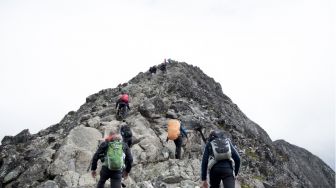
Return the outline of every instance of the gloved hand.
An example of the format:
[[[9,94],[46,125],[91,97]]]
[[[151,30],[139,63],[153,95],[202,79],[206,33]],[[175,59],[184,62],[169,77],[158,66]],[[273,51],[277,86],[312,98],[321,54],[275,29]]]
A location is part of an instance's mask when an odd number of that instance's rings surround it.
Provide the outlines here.
[[[206,181],[202,181],[202,183],[201,187],[204,188],[208,188],[208,182]]]
[[[97,173],[95,172],[97,171],[92,171],[91,174],[93,178],[96,178]]]
[[[125,171],[124,170],[122,177],[126,180],[128,177],[128,173]]]

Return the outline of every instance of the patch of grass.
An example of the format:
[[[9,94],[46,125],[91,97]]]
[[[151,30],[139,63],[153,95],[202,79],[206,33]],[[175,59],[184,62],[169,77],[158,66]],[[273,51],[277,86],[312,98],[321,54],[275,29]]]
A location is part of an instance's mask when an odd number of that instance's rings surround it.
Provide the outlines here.
[[[241,186],[241,188],[251,188],[253,187],[247,184],[242,183]]]
[[[263,181],[265,180],[265,177],[261,176],[253,176],[253,178],[258,180]]]
[[[247,150],[246,148],[245,154],[249,157],[255,160],[258,160],[259,157],[258,156],[255,152],[255,151],[250,148],[248,148]]]

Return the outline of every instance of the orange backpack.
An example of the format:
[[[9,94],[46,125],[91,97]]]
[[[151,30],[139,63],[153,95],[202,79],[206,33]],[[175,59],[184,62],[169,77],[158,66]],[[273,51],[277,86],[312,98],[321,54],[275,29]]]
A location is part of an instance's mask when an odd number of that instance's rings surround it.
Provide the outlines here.
[[[172,120],[169,120],[167,124],[168,126],[168,136],[167,136],[169,140],[176,140],[180,135],[180,123],[179,121],[175,119],[170,119]]]

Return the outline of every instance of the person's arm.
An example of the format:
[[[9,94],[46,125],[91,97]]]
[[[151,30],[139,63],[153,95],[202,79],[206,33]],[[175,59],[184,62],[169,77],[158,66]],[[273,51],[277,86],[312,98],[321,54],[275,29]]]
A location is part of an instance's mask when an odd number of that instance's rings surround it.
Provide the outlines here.
[[[232,157],[235,163],[235,167],[234,172],[235,170],[235,176],[237,176],[240,168],[240,157],[238,153],[234,147],[233,146],[231,142],[230,141],[230,146],[232,154]]]
[[[103,142],[99,147],[93,157],[91,167],[91,171],[95,171],[97,168],[97,163],[99,159],[99,156],[104,155],[106,151],[108,144],[107,142]]]
[[[128,110],[130,110],[130,107],[128,102],[127,105]]]
[[[123,126],[121,126],[120,131],[121,136],[124,137],[125,135],[124,131],[125,127]]]
[[[116,103],[116,109],[118,107],[119,101],[118,99]]]
[[[201,179],[202,181],[206,181],[207,177],[208,162],[209,158],[209,150],[210,144],[208,143],[205,148],[203,155],[201,166]]]
[[[180,130],[181,134],[182,132],[182,136],[188,138],[188,137],[187,133],[185,129],[182,125],[181,123]]]
[[[125,162],[126,168],[125,166],[125,171],[127,174],[131,171],[133,160],[133,159],[130,149],[127,145],[127,144],[124,143],[123,146],[124,144],[125,151],[124,149],[125,155]]]

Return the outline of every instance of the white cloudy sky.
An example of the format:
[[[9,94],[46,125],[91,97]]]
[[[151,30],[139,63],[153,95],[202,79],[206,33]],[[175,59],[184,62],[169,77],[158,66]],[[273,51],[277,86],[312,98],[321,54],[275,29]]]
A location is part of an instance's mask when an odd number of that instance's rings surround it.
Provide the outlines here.
[[[335,169],[335,68],[333,64],[336,60],[332,52],[336,52],[335,43],[335,3],[327,0],[193,0],[130,0],[89,1],[79,0],[74,1],[64,0],[51,1],[43,0],[23,1],[15,0],[0,0],[0,139],[5,135],[12,135],[28,127],[32,133],[58,122],[69,110],[77,110],[87,96],[102,89],[114,87],[119,83],[129,80],[140,71],[146,71],[150,65],[161,63],[163,58],[167,57],[199,66],[209,75],[221,83],[224,92],[253,120],[262,126],[269,134],[273,140],[282,138],[292,143],[310,150]]]

